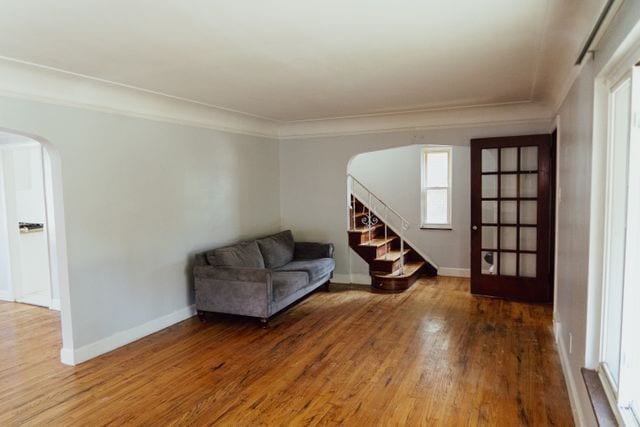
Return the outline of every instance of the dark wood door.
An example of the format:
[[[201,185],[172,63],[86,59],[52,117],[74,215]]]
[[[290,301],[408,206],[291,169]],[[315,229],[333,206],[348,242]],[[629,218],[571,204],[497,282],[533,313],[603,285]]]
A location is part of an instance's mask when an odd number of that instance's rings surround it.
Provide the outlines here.
[[[550,281],[551,256],[550,247],[550,204],[551,188],[550,135],[533,135],[527,136],[475,139],[471,143],[471,293],[531,302],[548,302],[552,300],[552,287]]]

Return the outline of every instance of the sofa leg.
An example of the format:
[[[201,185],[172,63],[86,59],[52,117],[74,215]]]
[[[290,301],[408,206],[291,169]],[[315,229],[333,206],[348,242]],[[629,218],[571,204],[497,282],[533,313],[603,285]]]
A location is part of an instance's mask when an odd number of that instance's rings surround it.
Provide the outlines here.
[[[260,317],[260,322],[263,329],[267,329],[269,326],[269,318],[267,317],[262,317],[261,319]]]
[[[197,311],[197,315],[200,321],[204,323],[205,321],[206,323],[206,313],[204,311],[198,310]]]
[[[330,292],[330,281],[327,281],[323,286],[323,290],[326,292]]]

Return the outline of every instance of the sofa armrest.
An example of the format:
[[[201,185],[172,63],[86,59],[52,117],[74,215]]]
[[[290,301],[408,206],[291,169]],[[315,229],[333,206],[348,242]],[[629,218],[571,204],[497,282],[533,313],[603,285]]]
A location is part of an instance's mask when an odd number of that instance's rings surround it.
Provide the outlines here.
[[[258,317],[268,317],[272,298],[272,285],[271,270],[263,269],[203,266],[196,266],[194,270],[196,305],[198,310]]]
[[[326,258],[332,258],[334,251],[334,245],[331,243],[303,242],[295,242],[294,259],[299,260],[311,259]]]

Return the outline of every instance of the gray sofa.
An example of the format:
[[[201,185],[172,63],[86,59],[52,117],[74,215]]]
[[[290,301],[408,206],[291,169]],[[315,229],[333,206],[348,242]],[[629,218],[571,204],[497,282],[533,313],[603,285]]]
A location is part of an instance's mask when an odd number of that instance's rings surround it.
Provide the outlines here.
[[[226,313],[256,317],[266,326],[270,317],[276,313],[322,285],[328,286],[335,267],[333,256],[334,246],[330,243],[295,242],[291,231],[287,230],[267,237],[205,252],[196,255],[194,271],[196,306],[200,319],[205,320],[206,312]]]

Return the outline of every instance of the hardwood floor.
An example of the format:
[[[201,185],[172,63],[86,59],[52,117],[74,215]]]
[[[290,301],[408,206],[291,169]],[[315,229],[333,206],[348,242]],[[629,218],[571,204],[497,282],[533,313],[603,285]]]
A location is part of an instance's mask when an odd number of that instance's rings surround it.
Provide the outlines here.
[[[332,285],[330,293],[316,293],[289,310],[273,318],[270,329],[262,329],[251,319],[222,316],[211,317],[206,325],[193,318],[77,367],[69,367],[59,364],[59,317],[54,311],[17,304],[0,303],[0,425],[242,425],[432,425],[564,426],[573,425],[570,406],[551,332],[551,307],[524,304],[471,296],[467,279],[431,278],[421,280],[402,294],[376,294],[361,286]]]

